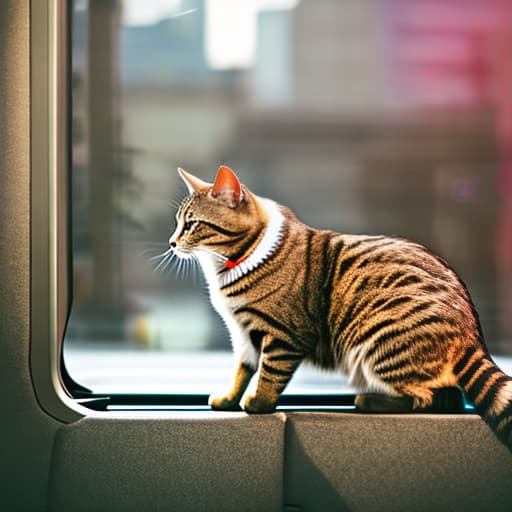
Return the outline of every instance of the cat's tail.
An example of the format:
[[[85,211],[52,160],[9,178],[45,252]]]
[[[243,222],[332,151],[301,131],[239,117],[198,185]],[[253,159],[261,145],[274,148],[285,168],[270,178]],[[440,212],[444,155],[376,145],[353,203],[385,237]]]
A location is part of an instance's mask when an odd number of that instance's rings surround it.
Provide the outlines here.
[[[454,365],[453,370],[459,385],[464,391],[469,401],[474,404],[476,410],[488,424],[502,442],[512,451],[512,378],[503,373],[483,349],[475,346],[468,346]]]

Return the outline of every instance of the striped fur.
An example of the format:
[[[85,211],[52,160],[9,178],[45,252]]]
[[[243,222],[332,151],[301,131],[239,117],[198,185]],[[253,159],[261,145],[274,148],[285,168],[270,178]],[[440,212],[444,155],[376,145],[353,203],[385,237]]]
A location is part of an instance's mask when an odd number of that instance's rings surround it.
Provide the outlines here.
[[[512,447],[512,380],[497,368],[485,347],[477,313],[465,285],[449,266],[422,246],[403,239],[381,236],[349,235],[314,229],[300,222],[289,209],[255,195],[242,185],[229,168],[222,165],[212,186],[180,170],[190,192],[177,212],[178,227],[169,242],[179,256],[196,256],[206,276],[213,305],[222,316],[230,332],[238,363],[232,388],[225,396],[210,398],[214,409],[237,409],[252,375],[258,373],[257,394],[246,398],[243,407],[248,412],[271,412],[295,370],[304,361],[325,369],[344,372],[356,389],[412,398],[416,409],[431,405],[433,389],[459,385],[480,414],[508,447]],[[259,254],[257,262],[249,260],[253,254]]]

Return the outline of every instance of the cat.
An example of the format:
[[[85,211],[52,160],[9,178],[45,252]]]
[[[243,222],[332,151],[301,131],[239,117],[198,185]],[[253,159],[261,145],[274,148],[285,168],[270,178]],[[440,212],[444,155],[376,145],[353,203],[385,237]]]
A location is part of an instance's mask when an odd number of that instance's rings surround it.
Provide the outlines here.
[[[282,393],[297,368],[304,360],[324,369],[344,372],[354,388],[370,392],[356,396],[356,407],[363,411],[379,410],[378,396],[384,397],[384,404],[409,403],[412,410],[427,409],[432,403],[434,390],[459,386],[503,443],[512,449],[512,380],[495,365],[486,347],[477,313],[465,284],[445,262],[421,245],[396,237],[340,234],[332,231],[314,229],[300,222],[290,209],[252,193],[228,166],[221,165],[212,185],[179,168],[178,172],[190,192],[180,205],[176,214],[177,226],[169,240],[170,250],[180,258],[196,258],[207,280],[212,304],[223,319],[229,331],[236,360],[236,370],[230,391],[223,396],[210,396],[209,403],[214,410],[241,410],[240,402],[253,375],[258,372],[256,393],[245,398],[243,409],[249,413],[268,413],[274,410]]]

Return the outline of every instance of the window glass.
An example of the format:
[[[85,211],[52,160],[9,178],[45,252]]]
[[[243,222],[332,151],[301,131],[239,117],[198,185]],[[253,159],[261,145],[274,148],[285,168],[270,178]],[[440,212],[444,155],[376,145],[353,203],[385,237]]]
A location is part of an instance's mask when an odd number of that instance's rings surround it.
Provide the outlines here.
[[[64,344],[65,363],[72,377],[95,392],[206,393],[223,390],[229,381],[232,365],[228,333],[210,306],[200,271],[192,266],[170,267],[159,259],[174,228],[175,208],[186,192],[175,170],[180,166],[208,181],[222,162],[231,166],[252,190],[290,206],[306,224],[343,232],[398,235],[422,242],[450,262],[466,282],[477,305],[490,349],[497,354],[512,354],[512,10],[509,3],[496,0],[445,1],[399,0],[246,0],[78,0],[73,3],[72,44],[72,220],[73,304]],[[289,392],[348,392],[344,378],[302,368],[289,386]]]

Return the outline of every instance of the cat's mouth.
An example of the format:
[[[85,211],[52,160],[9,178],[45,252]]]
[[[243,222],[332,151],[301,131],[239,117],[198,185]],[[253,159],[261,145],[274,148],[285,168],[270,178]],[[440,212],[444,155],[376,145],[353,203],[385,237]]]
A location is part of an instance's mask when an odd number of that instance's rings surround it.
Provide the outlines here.
[[[207,247],[202,246],[190,247],[186,245],[180,240],[170,240],[169,245],[173,253],[177,256],[182,259],[191,259],[196,257],[201,253],[205,253],[211,257],[219,263],[224,264],[229,258]]]
[[[170,237],[169,242],[169,246],[172,252],[177,256],[182,259],[189,259],[193,257],[192,250],[181,236],[179,225],[174,234]]]
[[[174,255],[178,256],[179,258],[186,259],[193,257],[192,250],[184,241],[180,235],[173,234],[169,240],[169,246]]]
[[[173,253],[178,257],[182,259],[190,259],[194,257],[193,252],[192,250],[186,247],[184,247],[175,243],[170,245]]]

